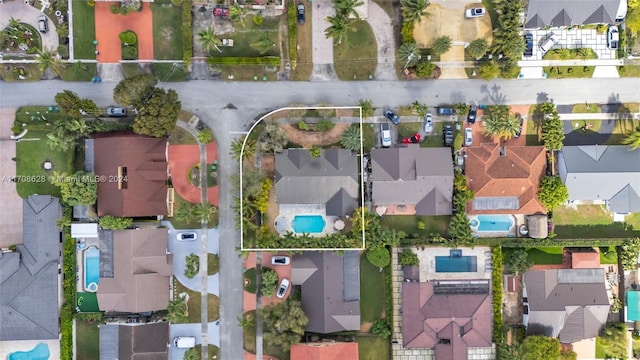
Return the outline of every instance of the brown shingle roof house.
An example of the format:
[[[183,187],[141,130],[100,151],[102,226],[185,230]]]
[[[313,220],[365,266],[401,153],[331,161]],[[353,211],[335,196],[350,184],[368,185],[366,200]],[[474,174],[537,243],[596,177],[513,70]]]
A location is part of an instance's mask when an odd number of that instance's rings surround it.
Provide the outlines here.
[[[141,360],[163,360],[168,359],[169,327],[167,322],[131,326],[129,325],[100,325],[99,334],[100,348],[100,360],[116,360],[120,359]]]
[[[356,360],[359,358],[358,343],[354,342],[320,342],[316,343],[295,344],[290,347],[290,360]]]
[[[99,216],[108,215],[124,217],[142,217],[164,215],[168,214],[167,196],[168,188],[167,182],[169,177],[166,153],[167,145],[167,140],[163,138],[155,138],[137,135],[132,133],[117,133],[115,134],[99,134],[85,144],[92,144],[93,161],[94,173],[103,178],[98,183],[98,201],[97,208]]]
[[[415,209],[415,215],[451,215],[452,211],[453,173],[453,166],[450,148],[421,148],[416,143],[406,146],[391,148],[380,148],[371,150],[372,178],[372,200],[375,207],[395,206]]]
[[[162,310],[167,308],[169,297],[169,279],[172,274],[172,254],[167,252],[168,240],[168,230],[164,228],[151,229],[121,230],[113,232],[113,277],[100,277],[97,294],[100,311],[111,312],[126,312],[133,313]]]
[[[425,348],[434,348],[436,360],[468,360],[468,348],[484,347],[488,348],[492,346],[492,338],[491,297],[489,293],[489,282],[485,280],[464,281],[455,281],[406,282],[402,284],[403,311],[402,318],[403,345],[404,349]]]
[[[543,146],[513,146],[505,147],[495,143],[484,143],[479,146],[468,147],[466,151],[465,168],[468,188],[475,192],[475,198],[467,208],[468,214],[527,214],[546,213],[546,209],[539,201],[537,197],[540,183],[546,172],[546,153]]]

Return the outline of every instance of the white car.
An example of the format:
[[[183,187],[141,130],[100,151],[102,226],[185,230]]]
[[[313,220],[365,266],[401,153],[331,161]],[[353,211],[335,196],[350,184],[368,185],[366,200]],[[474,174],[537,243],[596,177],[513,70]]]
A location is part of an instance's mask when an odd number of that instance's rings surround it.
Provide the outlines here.
[[[429,113],[427,113],[425,117],[425,121],[424,130],[428,136],[433,130],[433,124],[432,115]]]
[[[390,128],[389,124],[385,122],[386,123],[381,123],[380,134],[381,132],[381,141],[382,147],[390,147],[392,143],[391,136]]]
[[[290,263],[290,257],[286,256],[273,256],[271,259],[271,264],[274,265],[289,265]]]
[[[465,146],[471,146],[473,141],[473,137],[472,136],[473,132],[471,128],[467,128],[465,129],[464,142]]]
[[[608,28],[607,35],[607,45],[609,48],[614,50],[618,48],[619,42],[619,30],[617,26],[613,25]]]
[[[558,36],[552,33],[540,46],[540,50],[544,53],[548,52],[554,46],[555,46],[558,41]]]
[[[480,7],[479,8],[475,8],[467,9],[465,12],[465,18],[470,19],[468,18],[473,18],[480,17],[484,16],[486,12],[484,8]]]
[[[195,232],[181,232],[177,234],[177,241],[195,241],[197,238],[197,233]]]
[[[284,298],[290,284],[289,280],[285,278],[286,279],[282,279],[276,295],[279,298]]]

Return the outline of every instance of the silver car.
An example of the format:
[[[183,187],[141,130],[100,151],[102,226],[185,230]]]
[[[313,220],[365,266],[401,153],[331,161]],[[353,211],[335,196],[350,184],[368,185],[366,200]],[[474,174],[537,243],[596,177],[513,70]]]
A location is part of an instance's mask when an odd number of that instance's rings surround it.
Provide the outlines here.
[[[433,122],[431,113],[427,113],[424,119],[425,123],[424,128],[425,133],[428,135],[433,131]]]
[[[464,142],[465,146],[471,146],[473,141],[473,132],[471,128],[467,128],[465,129]]]
[[[392,143],[391,136],[390,127],[388,123],[381,123],[381,127],[380,131],[381,135],[381,141],[382,147],[390,147]]]

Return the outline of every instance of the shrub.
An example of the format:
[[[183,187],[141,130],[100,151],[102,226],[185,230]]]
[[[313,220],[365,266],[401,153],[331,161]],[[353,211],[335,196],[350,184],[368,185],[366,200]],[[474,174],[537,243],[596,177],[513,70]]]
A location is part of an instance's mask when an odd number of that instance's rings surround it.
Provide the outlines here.
[[[186,68],[189,68],[190,63],[193,51],[192,34],[192,0],[182,0],[182,31],[183,57],[183,61]]]
[[[108,215],[99,218],[99,224],[103,229],[114,230],[119,230],[126,229],[132,226],[133,222],[132,218],[123,217],[119,217]]]
[[[399,257],[398,260],[400,265],[407,266],[415,266],[419,265],[419,259],[417,255],[409,249],[406,249],[399,253]]]
[[[432,78],[436,68],[436,65],[429,61],[423,61],[418,64],[416,68],[416,74],[418,78]]]
[[[391,328],[388,322],[384,319],[376,319],[373,324],[371,331],[372,334],[377,335],[385,339],[390,337],[391,335]]]
[[[327,119],[321,119],[316,125],[315,127],[317,131],[323,131],[321,132],[333,130],[332,129],[335,127],[335,124],[331,121]]]
[[[278,286],[278,275],[273,269],[267,268],[263,268],[261,275],[261,283],[262,281],[261,290],[261,295],[266,297],[273,296]]]
[[[68,46],[64,45],[59,45],[57,49],[57,52],[62,58],[67,59],[69,58],[69,51]]]
[[[402,43],[413,42],[415,41],[413,34],[414,28],[414,23],[412,22],[406,21],[402,23],[401,33],[401,37]]]
[[[190,279],[194,277],[198,274],[199,270],[199,256],[196,254],[192,253],[190,254],[185,257],[186,264],[184,272],[185,277],[189,278]]]
[[[175,6],[181,6],[183,1],[181,0],[171,0],[172,5]]]
[[[573,68],[571,67],[570,66],[567,70],[568,73],[572,73],[573,72]]]
[[[311,130],[310,129],[309,125],[306,122],[302,121],[301,121],[297,123],[298,130],[299,129],[305,131]]]
[[[126,46],[127,45],[135,45],[137,42],[137,35],[132,31],[129,30],[122,32],[119,34],[119,38],[121,42],[122,43]]]
[[[253,19],[254,24],[259,26],[260,25],[263,23],[264,19],[261,15],[255,15],[254,14]]]
[[[369,262],[373,265],[380,268],[386,267],[390,262],[390,255],[388,250],[384,247],[378,247],[371,249],[367,250],[366,255]]]
[[[135,60],[137,57],[137,49],[133,46],[124,46],[122,49],[122,58],[125,60]]]
[[[119,14],[120,13],[119,6],[116,4],[111,4],[110,8],[110,12],[115,15]]]
[[[501,246],[492,247],[492,262],[493,266],[492,275],[492,294],[493,322],[493,342],[500,344],[503,340],[503,334],[502,330],[503,326],[502,305],[502,295],[503,257]]]

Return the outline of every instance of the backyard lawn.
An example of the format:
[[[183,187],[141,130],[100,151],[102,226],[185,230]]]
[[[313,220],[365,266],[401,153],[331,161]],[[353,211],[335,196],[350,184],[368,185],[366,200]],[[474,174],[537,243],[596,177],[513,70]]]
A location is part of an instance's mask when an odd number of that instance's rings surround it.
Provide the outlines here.
[[[74,58],[82,60],[95,59],[95,47],[93,43],[96,37],[95,32],[95,9],[93,6],[89,6],[87,0],[72,0],[73,12],[73,30],[74,52]]]
[[[436,234],[444,236],[447,232],[449,224],[450,216],[422,216],[400,215],[384,215],[381,220],[383,225],[398,230],[403,231],[407,234],[418,234],[423,235]],[[419,229],[419,220],[424,224],[424,229]]]
[[[375,75],[377,60],[377,44],[372,30],[369,24],[365,21],[356,21],[354,25],[355,32],[349,32],[342,40],[341,44],[334,40],[334,68],[339,79],[343,81],[350,80],[366,80]]]
[[[181,6],[174,6],[170,3],[162,4],[151,3],[151,8],[153,20],[154,56],[157,60],[182,60],[182,45]]]
[[[372,265],[363,254],[360,258],[360,274],[361,324],[372,323],[374,320],[379,319],[384,315],[385,301],[385,272],[380,272],[378,268]]]
[[[600,205],[578,205],[575,209],[567,206],[555,208],[553,212],[553,219],[555,226],[554,232],[561,238],[565,239],[569,238],[573,238],[577,239],[582,238],[590,239],[595,238],[617,238],[636,237],[640,235],[640,228],[634,230],[633,228],[623,223],[614,223],[611,214]]]
[[[178,294],[183,293],[188,293],[188,316],[184,323],[201,323],[201,296],[200,292],[196,292],[188,289],[175,278],[174,279],[174,295],[177,299]],[[219,298],[215,295],[209,293],[207,297],[208,303],[208,321],[211,322],[219,319]]]
[[[100,360],[99,347],[99,331],[98,324],[89,324],[88,322],[81,320],[76,320],[76,348],[77,353],[76,355],[78,359],[89,360]]]
[[[359,354],[359,360],[386,360],[391,358],[390,349],[390,345],[388,340],[378,336],[370,335],[361,335],[357,337],[358,348]]]
[[[527,249],[527,253],[529,258],[537,265],[550,264],[561,264],[563,263],[562,259],[563,247],[540,247],[538,248],[531,248]]]

